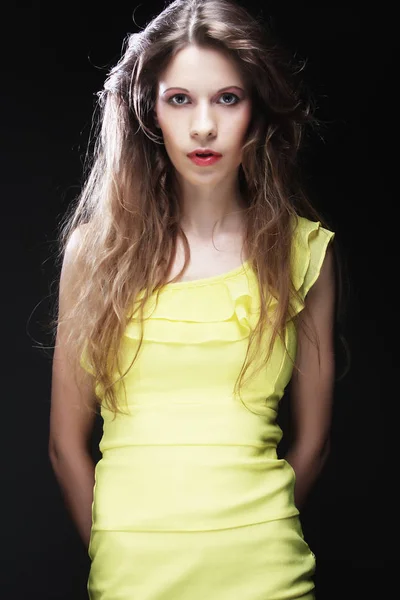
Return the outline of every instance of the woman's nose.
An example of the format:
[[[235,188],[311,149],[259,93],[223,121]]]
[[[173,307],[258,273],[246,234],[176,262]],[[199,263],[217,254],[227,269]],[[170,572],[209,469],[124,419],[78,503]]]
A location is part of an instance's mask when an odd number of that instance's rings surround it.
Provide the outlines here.
[[[215,119],[211,113],[210,109],[201,109],[197,113],[193,118],[191,125],[191,133],[203,137],[208,137],[211,133],[215,135],[217,128]]]

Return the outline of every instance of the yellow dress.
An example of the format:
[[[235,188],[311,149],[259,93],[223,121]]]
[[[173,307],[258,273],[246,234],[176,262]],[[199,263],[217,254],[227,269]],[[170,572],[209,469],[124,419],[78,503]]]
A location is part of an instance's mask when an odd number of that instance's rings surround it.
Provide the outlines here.
[[[276,449],[283,433],[276,422],[279,401],[291,377],[293,367],[278,337],[269,364],[242,391],[242,402],[233,396],[233,387],[244,359],[250,330],[257,311],[258,292],[255,274],[246,261],[242,266],[224,274],[193,281],[167,284],[160,293],[158,305],[152,300],[148,306],[143,345],[137,361],[125,377],[129,414],[114,416],[102,405],[103,433],[100,445],[102,457],[96,465],[91,535],[89,549],[91,564],[87,587],[92,600],[313,600],[315,557],[304,539],[294,498],[294,471],[284,459],[278,459]],[[329,243],[335,234],[313,221],[299,217],[292,253],[293,280],[303,299],[317,278]],[[128,324],[122,346],[123,370],[129,365],[136,350],[140,328],[133,318]],[[286,327],[286,342],[292,357],[296,351],[296,332],[291,319]],[[91,371],[83,355],[80,364]],[[305,307],[299,302],[297,313]]]

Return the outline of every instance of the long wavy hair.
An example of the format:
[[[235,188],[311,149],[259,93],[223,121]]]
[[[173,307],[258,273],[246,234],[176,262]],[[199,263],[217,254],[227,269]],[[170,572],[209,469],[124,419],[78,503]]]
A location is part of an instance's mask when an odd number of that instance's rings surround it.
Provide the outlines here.
[[[267,324],[272,328],[271,340],[265,356],[267,362],[277,335],[283,340],[285,324],[291,313],[291,298],[297,294],[290,277],[290,257],[293,219],[298,215],[329,225],[308,200],[298,175],[298,155],[305,125],[315,123],[311,102],[306,98],[298,76],[301,68],[280,51],[264,20],[252,16],[241,6],[230,0],[174,0],[141,31],[126,36],[120,59],[109,71],[102,90],[98,92],[93,131],[93,150],[86,153],[83,186],[60,223],[58,259],[62,262],[69,239],[78,229],[76,285],[64,292],[71,294],[70,311],[62,316],[69,334],[64,343],[69,357],[81,357],[84,351],[98,390],[97,400],[114,413],[123,412],[114,385],[123,379],[118,358],[118,349],[127,324],[131,318],[138,318],[142,324],[140,342],[129,369],[137,358],[143,339],[143,312],[146,301],[153,294],[157,294],[166,282],[180,237],[185,249],[185,263],[176,280],[185,272],[191,254],[187,238],[181,227],[181,204],[173,167],[156,126],[154,115],[158,77],[178,51],[190,45],[222,51],[233,59],[251,91],[252,115],[243,148],[242,163],[239,168],[239,189],[245,204],[243,215],[245,226],[244,244],[250,264],[256,273],[260,292],[260,314],[258,323],[249,338],[247,353],[233,391],[239,393],[249,366],[259,353],[263,330]],[[55,337],[61,319],[58,315],[59,303],[56,299],[52,325]],[[268,317],[268,306],[273,296],[280,299],[272,320]]]

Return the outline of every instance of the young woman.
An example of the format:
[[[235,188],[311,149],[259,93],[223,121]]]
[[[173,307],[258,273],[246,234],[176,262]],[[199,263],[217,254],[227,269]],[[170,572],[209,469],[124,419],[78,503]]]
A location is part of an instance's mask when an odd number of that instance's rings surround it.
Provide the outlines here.
[[[296,162],[303,126],[313,118],[262,22],[229,0],[178,0],[168,5],[143,31],[129,36],[120,61],[111,69],[99,98],[100,118],[87,180],[61,231],[62,259],[52,380],[50,454],[54,470],[91,559],[88,589],[91,600],[288,600],[313,598],[315,558],[303,536],[298,514],[327,457],[334,379],[335,275],[333,233],[302,192],[296,178]],[[294,439],[286,458],[278,458],[277,447],[283,433],[276,421],[279,403],[290,381],[294,417]],[[88,447],[94,419],[99,405],[103,422],[100,461],[94,466]]]

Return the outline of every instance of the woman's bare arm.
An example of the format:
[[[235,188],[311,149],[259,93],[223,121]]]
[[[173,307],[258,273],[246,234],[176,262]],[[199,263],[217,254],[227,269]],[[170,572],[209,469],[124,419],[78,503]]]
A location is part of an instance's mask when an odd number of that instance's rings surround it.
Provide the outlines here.
[[[94,463],[89,452],[89,443],[96,415],[93,410],[88,410],[87,405],[95,408],[92,376],[79,367],[79,360],[73,367],[67,359],[63,341],[66,333],[65,326],[61,324],[58,329],[53,359],[52,372],[49,447],[49,456],[54,472],[62,490],[69,511],[86,546],[89,544],[91,525],[91,509],[93,498],[94,476]],[[78,267],[75,261],[75,250],[80,233],[77,229],[71,238],[65,253],[60,279],[59,302],[59,317],[63,317],[73,296],[74,275]],[[75,369],[81,369],[79,386],[75,380]]]
[[[299,316],[298,342],[296,365],[300,371],[294,370],[291,385],[291,397],[293,404],[294,426],[294,441],[286,457],[296,473],[295,501],[298,508],[302,505],[321,470],[326,460],[329,450],[329,442],[335,369],[333,332],[334,322],[335,284],[333,254],[332,248],[328,247],[324,261],[318,278],[308,293],[305,300],[308,311],[302,311]],[[320,349],[320,362],[318,358],[318,352],[313,339],[316,332]]]

